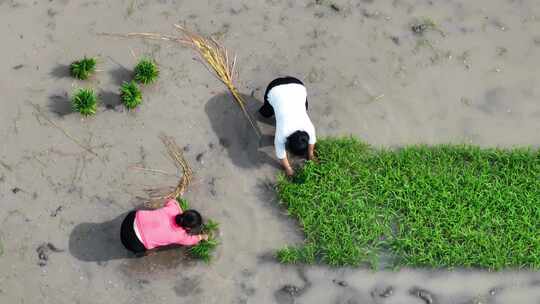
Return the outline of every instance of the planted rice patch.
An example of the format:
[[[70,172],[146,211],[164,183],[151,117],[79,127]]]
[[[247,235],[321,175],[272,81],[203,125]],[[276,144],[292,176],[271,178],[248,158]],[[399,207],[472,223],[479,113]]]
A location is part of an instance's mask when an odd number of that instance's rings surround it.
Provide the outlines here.
[[[472,146],[441,145],[437,146],[411,146],[396,150],[376,149],[352,138],[321,140],[317,147],[319,163],[307,163],[292,181],[280,176],[278,185],[279,195],[291,215],[297,218],[305,233],[306,238],[304,246],[284,248],[278,252],[278,258],[285,263],[306,263],[321,262],[336,266],[368,263],[379,266],[379,258],[391,256],[392,266],[433,267],[478,267],[491,269],[512,268],[540,268],[540,152],[527,149],[483,149]]]

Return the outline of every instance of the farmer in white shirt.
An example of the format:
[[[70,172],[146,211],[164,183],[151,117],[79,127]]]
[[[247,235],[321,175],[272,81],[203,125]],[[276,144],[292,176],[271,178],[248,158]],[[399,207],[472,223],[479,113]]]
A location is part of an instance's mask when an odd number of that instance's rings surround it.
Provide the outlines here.
[[[274,144],[277,158],[279,159],[288,176],[294,175],[294,171],[289,162],[287,156],[287,150],[295,155],[306,157],[310,160],[314,159],[314,151],[316,140],[316,136],[315,129],[307,113],[308,106],[307,95],[307,90],[301,81],[293,77],[285,77],[273,80],[267,87],[264,98],[264,104],[259,111],[262,116],[269,118],[275,114],[276,120],[276,128]]]

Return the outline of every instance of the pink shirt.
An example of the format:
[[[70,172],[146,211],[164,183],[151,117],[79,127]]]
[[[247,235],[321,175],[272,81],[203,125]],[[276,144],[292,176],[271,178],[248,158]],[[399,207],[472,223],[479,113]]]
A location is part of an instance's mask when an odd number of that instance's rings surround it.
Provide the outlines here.
[[[175,216],[182,213],[182,212],[177,201],[171,198],[164,207],[154,210],[140,210],[136,212],[135,224],[140,234],[141,240],[146,249],[152,249],[161,246],[176,244],[189,246],[197,244],[200,240],[199,236],[188,234],[183,228],[178,226],[175,221]]]

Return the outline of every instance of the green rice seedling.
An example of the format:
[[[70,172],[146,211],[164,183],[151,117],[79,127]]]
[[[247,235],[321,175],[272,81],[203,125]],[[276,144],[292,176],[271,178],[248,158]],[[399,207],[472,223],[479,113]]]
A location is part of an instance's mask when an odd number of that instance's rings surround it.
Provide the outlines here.
[[[298,249],[293,247],[287,247],[277,251],[276,257],[280,263],[289,264],[295,264],[299,262],[301,255],[298,251]]]
[[[317,258],[316,253],[317,247],[313,244],[306,244],[301,247],[286,247],[282,249],[278,250],[277,254],[276,256],[279,262],[289,264],[294,264],[301,263],[310,264],[315,262]]]
[[[216,239],[216,233],[219,228],[219,224],[212,220],[208,220],[206,224],[203,225],[202,233],[210,235],[208,241],[202,241],[198,244],[188,249],[188,252],[190,256],[196,259],[202,260],[207,263],[211,262],[212,254],[219,243]]]
[[[194,246],[189,248],[189,253],[191,257],[205,262],[208,263],[210,262],[212,258],[212,254],[216,247],[217,247],[218,243],[216,240],[210,239],[206,241],[202,241],[198,244]]]
[[[131,109],[133,109],[137,107],[142,101],[142,95],[140,90],[136,82],[135,81],[132,81],[128,82],[124,82],[120,88],[120,94],[122,102],[126,108]]]
[[[540,216],[540,151],[528,149],[486,149],[464,145],[411,146],[396,149],[376,149],[353,138],[321,139],[317,148],[319,163],[308,162],[293,180],[280,175],[278,182],[279,196],[291,215],[298,219],[305,234],[305,245],[279,250],[277,256],[280,261],[286,263],[309,263],[320,262],[334,266],[353,265],[379,265],[379,260],[393,259],[387,266],[484,268],[495,270],[506,268],[540,269],[540,227],[537,220]]]
[[[219,224],[216,222],[210,219],[209,219],[206,224],[204,224],[202,231],[204,233],[209,235],[210,236],[214,236],[214,234],[218,231],[219,227]]]
[[[84,116],[88,116],[96,114],[97,102],[97,97],[93,90],[85,88],[82,88],[77,90],[74,94],[72,98],[72,106],[73,110],[79,113]]]
[[[70,68],[70,72],[71,76],[77,79],[84,80],[88,79],[95,71],[97,63],[97,62],[96,58],[89,58],[85,57],[82,59],[71,63]]]
[[[179,204],[181,210],[184,211],[189,210],[190,208],[189,202],[184,198],[177,197],[177,201]]]
[[[159,75],[159,70],[157,65],[153,59],[148,58],[144,58],[139,61],[134,70],[135,75],[134,80],[142,84],[150,84],[154,83],[157,79]]]

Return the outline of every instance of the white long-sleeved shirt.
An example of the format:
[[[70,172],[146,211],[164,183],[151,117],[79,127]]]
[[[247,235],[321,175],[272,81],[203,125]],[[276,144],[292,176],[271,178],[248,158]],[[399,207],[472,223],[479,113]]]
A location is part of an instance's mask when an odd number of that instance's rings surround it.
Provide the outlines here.
[[[307,91],[304,85],[293,83],[275,86],[268,92],[268,100],[274,109],[276,120],[276,130],[274,143],[276,155],[278,159],[282,159],[286,158],[286,145],[287,137],[297,131],[304,131],[308,133],[309,137],[309,144],[316,144],[316,134],[315,129],[307,113],[306,106]]]

